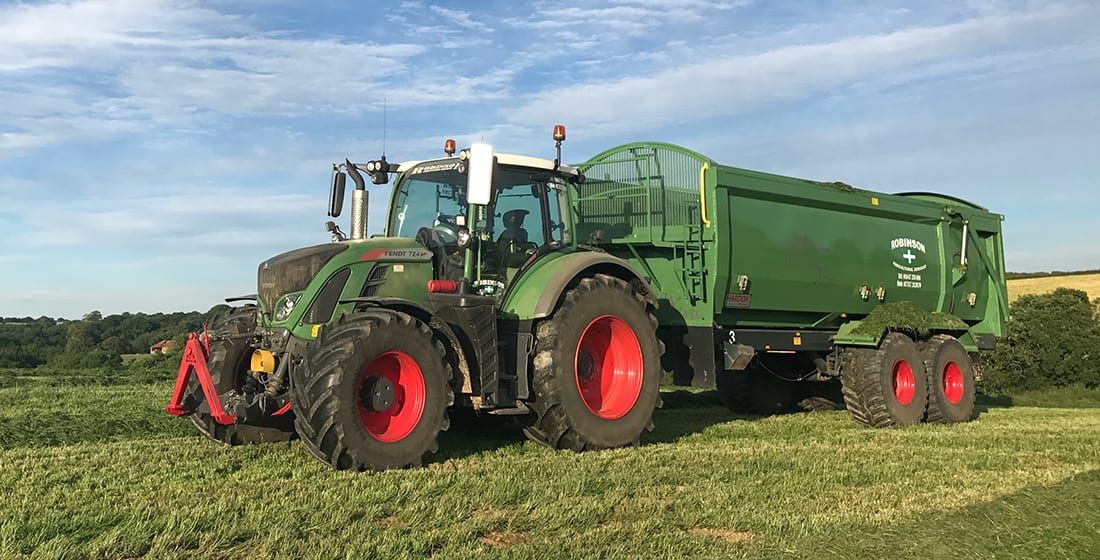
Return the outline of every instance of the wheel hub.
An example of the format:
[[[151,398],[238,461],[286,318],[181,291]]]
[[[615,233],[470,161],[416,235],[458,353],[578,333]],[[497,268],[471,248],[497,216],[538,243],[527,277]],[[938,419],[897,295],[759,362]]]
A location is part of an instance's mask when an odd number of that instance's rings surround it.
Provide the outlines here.
[[[382,412],[387,410],[394,405],[395,398],[395,386],[389,379],[383,376],[372,376],[368,382],[363,384],[363,392],[360,397],[367,408],[372,411],[377,412]]]
[[[953,405],[959,404],[963,398],[965,390],[965,386],[964,377],[961,369],[956,362],[950,362],[944,367],[943,378],[943,383],[944,395],[948,402]]]
[[[591,379],[595,371],[595,360],[590,352],[582,350],[577,357],[577,374],[582,382],[586,382]]]
[[[597,417],[604,420],[617,420],[630,412],[640,397],[644,373],[644,364],[642,352],[637,336],[626,321],[614,315],[602,315],[592,320],[582,333],[577,348],[574,365],[577,387],[584,405]]]
[[[408,437],[419,424],[425,409],[427,394],[424,374],[415,360],[407,353],[397,350],[389,350],[377,355],[360,370],[357,391],[358,395],[357,412],[361,425],[370,436],[383,443],[393,443]]]
[[[893,388],[896,401],[903,406],[908,406],[913,402],[916,392],[916,384],[914,372],[907,361],[900,360],[894,364],[893,373]]]

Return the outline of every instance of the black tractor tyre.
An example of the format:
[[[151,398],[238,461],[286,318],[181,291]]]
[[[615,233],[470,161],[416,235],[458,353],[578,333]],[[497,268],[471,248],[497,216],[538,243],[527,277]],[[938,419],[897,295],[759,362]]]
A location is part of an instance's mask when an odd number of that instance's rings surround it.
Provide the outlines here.
[[[694,370],[691,351],[684,340],[684,335],[676,333],[664,333],[658,337],[666,347],[661,357],[663,373],[675,386],[690,386],[693,380]]]
[[[840,380],[836,378],[820,381],[807,381],[799,383],[796,409],[802,411],[813,412],[836,411],[845,409],[845,405]]]
[[[770,416],[794,412],[800,383],[782,380],[759,368],[751,368],[741,372],[720,372],[717,377],[717,391],[720,402],[725,405],[734,413],[764,416]]]
[[[841,377],[843,394],[846,407],[855,421],[861,424],[873,427],[884,427],[910,425],[922,422],[928,397],[927,378],[922,358],[915,342],[903,333],[891,332],[886,335],[877,349],[848,349]]]
[[[452,371],[446,360],[444,347],[423,322],[405,313],[384,309],[375,309],[343,316],[336,324],[322,330],[320,337],[308,345],[302,365],[291,371],[291,398],[297,414],[295,424],[298,435],[313,456],[338,470],[381,470],[421,465],[425,454],[437,452],[437,434],[449,427],[447,409],[453,404]],[[374,391],[379,383],[389,383],[388,387]]]
[[[661,362],[664,346],[656,336],[657,321],[647,308],[646,301],[623,280],[603,274],[583,279],[566,293],[553,315],[538,324],[532,388],[533,398],[529,405],[534,413],[533,421],[524,431],[529,438],[548,447],[578,451],[619,447],[638,443],[641,432],[653,429],[652,413],[660,402],[659,389],[662,373]],[[606,385],[610,392],[594,391],[605,372],[616,377]]]
[[[244,337],[224,339],[219,338],[228,335],[240,335],[252,332],[256,324],[256,306],[249,305],[229,310],[214,320],[209,330],[211,341],[207,365],[218,396],[232,390],[240,390],[249,367],[252,348]],[[293,412],[287,412],[287,429],[242,424],[226,425],[219,424],[209,413],[197,412],[190,415],[190,420],[198,432],[212,440],[229,445],[241,445],[290,441],[296,436],[290,426]],[[190,402],[196,405],[205,401],[205,396],[197,378],[192,375],[184,395],[184,402]]]
[[[975,368],[968,353],[958,340],[951,336],[941,334],[933,337],[921,345],[921,352],[928,378],[929,392],[926,421],[934,423],[952,423],[969,421],[975,418],[976,375]]]
[[[752,414],[753,392],[752,383],[748,372],[718,372],[716,379],[716,392],[719,402],[733,412],[739,414]]]

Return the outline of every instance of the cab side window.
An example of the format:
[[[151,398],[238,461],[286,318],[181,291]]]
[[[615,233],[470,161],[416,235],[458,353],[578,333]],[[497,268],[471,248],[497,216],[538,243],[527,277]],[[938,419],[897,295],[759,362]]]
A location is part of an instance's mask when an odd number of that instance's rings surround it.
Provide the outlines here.
[[[498,191],[493,212],[493,230],[494,240],[511,239],[527,243],[534,243],[536,248],[545,243],[540,199],[533,194],[531,185],[517,185],[510,188],[504,188]]]

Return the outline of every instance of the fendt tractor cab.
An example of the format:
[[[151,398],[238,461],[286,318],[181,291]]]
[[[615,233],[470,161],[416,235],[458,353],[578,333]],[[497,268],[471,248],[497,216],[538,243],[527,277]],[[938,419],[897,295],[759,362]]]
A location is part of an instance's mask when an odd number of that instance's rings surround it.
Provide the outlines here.
[[[655,300],[646,281],[623,260],[577,241],[569,194],[586,177],[560,160],[565,128],[555,126],[556,160],[497,153],[487,144],[475,144],[457,153],[454,140],[445,141],[445,158],[392,164],[383,159],[362,163],[335,164],[328,214],[340,216],[348,176],[354,182],[349,233],[328,221],[332,242],[283,253],[260,264],[257,295],[230,299],[255,302],[230,311],[204,335],[189,339],[169,412],[190,416],[200,433],[229,444],[287,440],[297,435],[315,457],[339,469],[381,469],[419,464],[425,453],[436,450],[437,433],[448,428],[448,407],[461,406],[488,413],[530,415],[527,436],[548,446],[578,450],[629,445],[649,426],[658,398],[662,345],[656,337]],[[367,238],[367,180],[376,185],[394,182],[384,234]]]

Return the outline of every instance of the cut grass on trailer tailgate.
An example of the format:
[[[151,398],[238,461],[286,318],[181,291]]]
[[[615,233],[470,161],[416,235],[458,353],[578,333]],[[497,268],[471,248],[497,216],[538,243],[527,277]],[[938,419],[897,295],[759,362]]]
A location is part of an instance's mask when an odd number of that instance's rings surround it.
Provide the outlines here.
[[[432,556],[444,558],[986,558],[1100,558],[1100,409],[991,407],[974,423],[950,426],[923,425],[901,430],[873,430],[856,426],[845,412],[754,418],[734,416],[710,401],[712,394],[672,393],[641,448],[585,453],[555,452],[525,441],[518,426],[507,419],[460,420],[443,439],[441,452],[426,468],[361,474],[333,471],[309,457],[299,443],[227,448],[192,435],[187,424],[169,419],[162,409],[170,386],[162,383],[95,388],[22,386],[0,389],[0,491],[4,497],[0,528],[0,558],[391,558]]]

